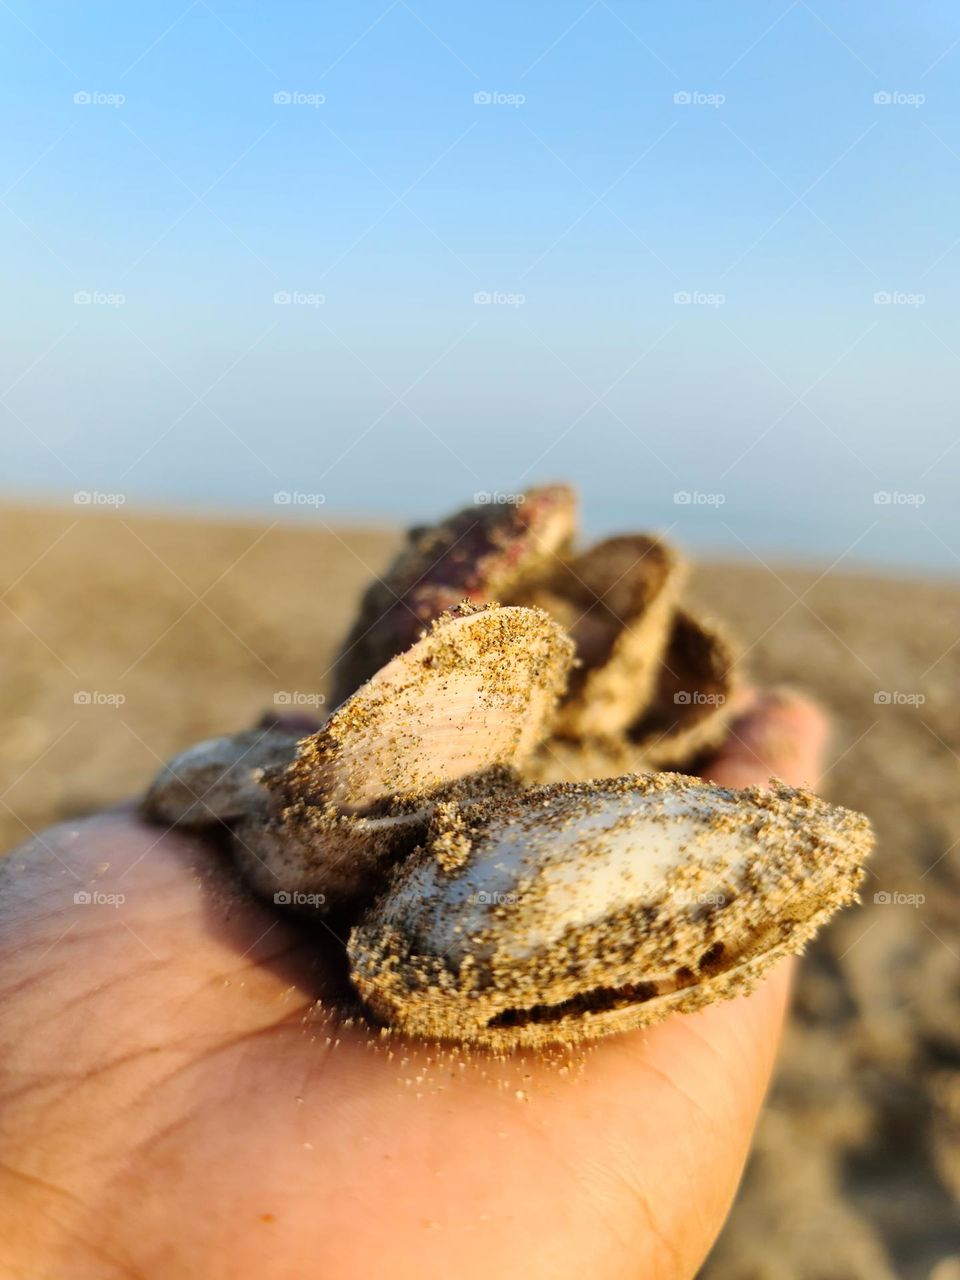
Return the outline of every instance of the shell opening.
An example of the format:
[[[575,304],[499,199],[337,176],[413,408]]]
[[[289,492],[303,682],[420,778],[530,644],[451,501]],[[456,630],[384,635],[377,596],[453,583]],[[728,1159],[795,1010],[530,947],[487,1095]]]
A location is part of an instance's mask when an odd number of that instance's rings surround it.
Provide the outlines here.
[[[723,967],[727,949],[722,941],[716,941],[700,956],[696,971],[686,966],[676,969],[672,977],[623,985],[618,987],[598,987],[556,1003],[535,1005],[528,1008],[510,1008],[502,1011],[487,1022],[487,1028],[491,1030],[517,1028],[525,1026],[555,1024],[568,1018],[605,1013],[632,1006],[696,985],[702,978],[711,976]]]

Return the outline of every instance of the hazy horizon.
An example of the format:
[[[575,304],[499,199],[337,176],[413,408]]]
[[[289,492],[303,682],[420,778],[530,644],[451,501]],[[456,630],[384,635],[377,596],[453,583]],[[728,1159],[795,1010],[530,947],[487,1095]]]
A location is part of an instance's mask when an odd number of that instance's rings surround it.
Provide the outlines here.
[[[127,504],[271,514],[276,492],[312,494],[321,520],[425,520],[472,498],[559,477],[579,483],[590,530],[661,526],[685,545],[727,556],[767,555],[954,571],[960,556],[957,399],[960,262],[960,11],[940,0],[906,11],[892,0],[833,8],[796,2],[650,7],[604,1],[527,6],[362,1],[348,8],[288,4],[284,19],[243,1],[87,9],[36,0],[1,9],[0,102],[8,116],[0,211],[7,249],[0,375],[1,498],[72,501],[74,493],[122,494]]]

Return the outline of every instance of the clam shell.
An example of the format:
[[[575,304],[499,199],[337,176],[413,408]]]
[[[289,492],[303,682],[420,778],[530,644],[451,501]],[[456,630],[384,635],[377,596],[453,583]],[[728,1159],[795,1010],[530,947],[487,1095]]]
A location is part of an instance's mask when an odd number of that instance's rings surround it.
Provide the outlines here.
[[[654,693],[643,715],[634,722],[628,733],[581,738],[556,734],[542,744],[535,756],[524,767],[524,777],[533,783],[584,782],[594,779],[680,767],[719,747],[726,734],[738,686],[732,644],[716,625],[703,623],[684,610],[676,610],[666,654],[658,661],[659,673]]]
[[[152,820],[173,825],[199,827],[211,825],[254,813],[265,814],[269,806],[269,796],[262,784],[263,770],[289,763],[296,754],[297,736],[272,729],[256,729],[201,742],[181,753],[165,764],[152,783],[143,801],[144,814]]]
[[[668,768],[677,766],[719,746],[725,734],[736,690],[735,659],[734,647],[724,630],[715,624],[700,621],[687,611],[681,609],[676,612],[662,659],[655,691],[645,713],[630,726],[628,739],[643,760],[645,768]]]
[[[374,1015],[401,1032],[429,1038],[464,1040],[501,1048],[583,1039],[653,1023],[673,1011],[695,1009],[710,1000],[742,993],[780,955],[797,951],[835,909],[852,901],[872,839],[866,818],[784,785],[735,791],[675,773],[578,785],[542,786],[469,815],[470,854],[448,870],[429,843],[399,868],[389,889],[352,932],[349,944],[353,982]]]
[[[337,710],[320,731],[300,741],[295,758],[266,774],[270,812],[255,811],[235,828],[234,851],[244,874],[262,894],[302,893],[316,900],[313,905],[336,912],[377,894],[390,867],[421,841],[435,804],[462,786],[498,795],[517,784],[511,768],[528,757],[547,730],[572,661],[572,644],[557,625],[538,610],[490,607],[445,615],[413,648],[391,661]]]
[[[411,529],[407,544],[381,578],[376,579],[365,592],[357,618],[342,647],[335,666],[333,700],[336,706],[369,679],[389,660],[414,644],[421,630],[464,599],[478,605],[507,600],[518,585],[570,543],[576,520],[576,495],[569,486],[559,484],[527,490],[518,502],[468,506],[436,525]]]
[[[670,634],[674,606],[687,570],[675,551],[660,538],[637,534],[614,537],[601,542],[572,560],[556,563],[541,603],[567,628],[575,642],[579,663],[558,718],[557,733],[585,738],[619,734],[639,716],[651,698],[661,669],[661,658]]]
[[[236,865],[252,888],[277,904],[326,914],[346,910],[359,894],[376,894],[392,865],[416,845],[426,829],[428,813],[419,812],[368,819],[305,806],[263,816],[253,815],[234,824],[231,842]]]
[[[302,742],[295,762],[267,778],[281,802],[332,806],[342,813],[369,814],[380,806],[402,804],[494,767],[517,765],[536,749],[550,725],[572,661],[572,643],[559,626],[538,609],[488,607],[472,609],[441,618],[417,644],[384,666],[338,709],[319,732]]]

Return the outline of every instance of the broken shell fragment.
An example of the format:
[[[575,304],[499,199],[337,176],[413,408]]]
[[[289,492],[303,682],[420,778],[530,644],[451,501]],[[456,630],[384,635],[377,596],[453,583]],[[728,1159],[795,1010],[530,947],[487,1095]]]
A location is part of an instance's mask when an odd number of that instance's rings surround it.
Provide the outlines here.
[[[469,856],[449,871],[429,843],[397,870],[392,885],[353,931],[348,945],[354,984],[375,1014],[397,1031],[417,1036],[468,1041],[499,1048],[572,1041],[643,1026],[674,1012],[745,992],[772,962],[802,945],[835,909],[854,900],[872,838],[866,818],[785,786],[736,792],[674,773],[593,783],[535,788],[471,817]]]

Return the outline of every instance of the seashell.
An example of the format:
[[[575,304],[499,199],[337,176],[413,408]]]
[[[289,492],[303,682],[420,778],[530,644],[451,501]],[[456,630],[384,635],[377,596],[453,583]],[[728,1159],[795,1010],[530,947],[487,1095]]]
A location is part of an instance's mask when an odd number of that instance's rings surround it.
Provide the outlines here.
[[[444,615],[412,648],[391,661],[339,708],[319,731],[300,740],[279,731],[253,731],[200,744],[175,758],[159,774],[144,799],[144,812],[154,820],[181,825],[232,824],[234,856],[251,885],[266,896],[301,894],[326,911],[341,910],[358,896],[374,894],[391,865],[422,838],[436,800],[478,789],[496,795],[517,785],[513,769],[535,749],[548,729],[572,661],[572,641],[543,612],[529,609],[467,606]]]
[[[513,799],[466,813],[470,853],[450,870],[434,849],[443,832],[435,827],[427,844],[398,869],[391,885],[353,931],[348,944],[353,981],[370,1009],[388,1025],[408,1035],[473,1042],[498,1048],[576,1040],[640,1027],[713,1000],[744,993],[771,963],[802,945],[835,909],[854,900],[872,838],[865,818],[785,785],[737,792],[674,773],[593,783],[532,788]]]
[[[270,729],[258,729],[212,739],[194,745],[166,763],[149,788],[142,805],[145,815],[151,820],[172,825],[204,827],[248,815],[266,813],[271,801],[262,784],[263,769],[291,762],[296,754],[297,736]]]
[[[685,766],[720,746],[726,733],[736,691],[733,648],[721,628],[700,622],[681,608],[674,614],[671,631],[659,668],[653,693],[641,715],[623,733],[584,738],[555,734],[543,743],[539,752],[523,770],[527,780],[538,782],[580,781]]]
[[[572,662],[572,642],[542,610],[468,606],[446,615],[413,647],[381,668],[331,717],[321,731],[302,742],[295,762],[267,782],[286,803],[333,804],[340,812],[367,813],[380,804],[421,796],[482,770],[521,763],[539,745],[554,714]]]
[[[783,785],[737,792],[675,773],[639,774],[663,766],[690,768],[723,738],[735,688],[733,647],[720,629],[700,622],[678,604],[684,565],[662,538],[624,534],[578,554],[571,549],[575,497],[564,485],[528,491],[522,504],[468,508],[433,528],[417,529],[381,584],[371,587],[337,664],[337,688],[344,699],[324,724],[282,720],[189,749],[163,768],[143,801],[146,816],[169,824],[226,826],[235,862],[251,887],[282,905],[336,914],[349,926],[350,977],[374,1017],[400,1033],[503,1048],[574,1041],[636,1027],[746,990],[772,962],[802,945],[835,909],[853,900],[872,838],[865,818]]]
[[[579,662],[557,722],[556,733],[585,738],[613,735],[625,731],[647,704],[654,691],[673,618],[673,610],[686,570],[676,552],[660,539],[644,535],[629,535],[608,539],[575,558],[556,562],[548,582],[548,611],[561,620],[574,641]]]
[[[678,609],[675,614],[653,694],[642,715],[631,723],[626,735],[647,768],[675,767],[717,747],[725,736],[735,688],[733,646],[723,630],[715,625],[700,622],[684,609]]]
[[[334,704],[341,702],[390,660],[413,644],[422,629],[463,600],[476,604],[523,602],[512,598],[514,589],[568,545],[575,526],[576,496],[568,485],[553,485],[527,490],[520,502],[480,504],[459,511],[435,526],[420,526],[410,531],[407,544],[382,577],[375,580],[365,592],[357,619],[345,640],[334,670]]]
[[[677,606],[687,567],[665,539],[639,533],[615,536],[576,554],[572,549],[576,500],[566,485],[529,490],[517,506],[477,505],[460,510],[433,528],[422,526],[411,532],[411,541],[382,578],[368,588],[359,617],[345,640],[338,663],[337,691],[346,694],[398,650],[416,620],[428,622],[457,598],[542,608],[564,627],[575,643],[577,662],[550,735],[524,771],[528,781],[576,781],[599,775],[687,765],[723,739],[736,683],[732,646],[727,638]]]

